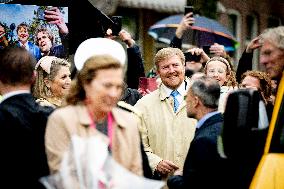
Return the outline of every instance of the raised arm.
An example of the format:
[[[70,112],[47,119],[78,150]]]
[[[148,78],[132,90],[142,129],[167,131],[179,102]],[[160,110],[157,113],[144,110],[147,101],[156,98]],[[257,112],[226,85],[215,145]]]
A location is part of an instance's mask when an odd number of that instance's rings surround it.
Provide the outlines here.
[[[238,83],[239,82],[240,84],[241,79],[241,75],[245,72],[249,70],[252,70],[252,63],[253,55],[253,51],[258,48],[262,46],[261,45],[259,41],[259,37],[256,37],[248,44],[239,61],[238,66],[236,73],[236,78]]]
[[[175,35],[171,41],[170,46],[171,47],[177,48],[181,49],[182,47],[182,37],[186,30],[190,29],[190,28],[194,23],[193,13],[191,12],[187,14],[182,18],[182,19],[177,29],[176,30]]]
[[[126,82],[129,88],[136,89],[138,89],[139,82],[139,78],[141,77],[145,77],[145,72],[144,68],[143,61],[139,47],[132,38],[130,34],[126,31],[125,30],[121,30],[119,33],[119,36],[122,41],[127,45],[127,50],[128,62],[126,76],[127,77]]]

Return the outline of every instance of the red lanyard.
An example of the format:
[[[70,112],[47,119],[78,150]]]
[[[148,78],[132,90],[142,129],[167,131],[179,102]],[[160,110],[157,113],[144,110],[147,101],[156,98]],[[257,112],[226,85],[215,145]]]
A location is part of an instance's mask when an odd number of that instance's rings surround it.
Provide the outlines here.
[[[113,136],[112,134],[113,130],[112,126],[113,122],[113,116],[110,111],[107,116],[108,137],[109,137],[110,142],[109,146],[111,150],[112,146],[112,140]],[[93,128],[96,129],[96,125],[93,118],[93,114],[90,110],[89,112],[88,110],[91,121],[90,126],[91,127]]]

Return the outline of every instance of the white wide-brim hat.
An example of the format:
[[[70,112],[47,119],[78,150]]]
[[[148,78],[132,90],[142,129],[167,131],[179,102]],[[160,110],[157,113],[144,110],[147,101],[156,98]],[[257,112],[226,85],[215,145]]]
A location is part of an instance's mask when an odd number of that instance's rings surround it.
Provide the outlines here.
[[[113,40],[105,38],[91,38],[82,42],[77,49],[74,56],[74,62],[77,70],[81,70],[85,62],[91,57],[97,55],[108,55],[112,56],[118,60],[121,64],[125,64],[126,58],[126,54],[124,49],[122,45],[119,43]]]

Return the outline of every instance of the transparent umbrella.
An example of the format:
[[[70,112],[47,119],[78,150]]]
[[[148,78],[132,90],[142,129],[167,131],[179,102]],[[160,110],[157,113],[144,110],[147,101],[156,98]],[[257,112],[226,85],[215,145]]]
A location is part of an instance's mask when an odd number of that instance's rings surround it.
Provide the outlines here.
[[[195,22],[191,29],[187,30],[183,36],[182,43],[183,41],[183,45],[190,45],[194,44],[200,47],[207,45],[211,45],[217,43],[225,46],[226,49],[233,51],[236,49],[239,44],[230,31],[224,26],[217,21],[203,16],[195,15]],[[181,14],[177,15],[173,15],[163,19],[159,21],[153,25],[149,28],[148,33],[151,36],[156,40],[168,44],[170,44],[171,39],[174,37],[176,29],[181,21],[184,15]]]
[[[77,136],[73,136],[70,148],[63,158],[59,172],[53,175],[41,178],[41,181],[47,189],[134,189],[160,189],[165,183],[161,181],[152,180],[137,176],[120,165],[109,155],[106,143],[102,141],[99,137],[81,138]]]

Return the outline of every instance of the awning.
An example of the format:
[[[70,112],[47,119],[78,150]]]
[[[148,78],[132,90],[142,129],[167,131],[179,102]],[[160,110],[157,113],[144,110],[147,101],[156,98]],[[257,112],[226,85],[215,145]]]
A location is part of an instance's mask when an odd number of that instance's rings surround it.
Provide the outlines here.
[[[123,7],[134,8],[142,8],[154,10],[161,12],[174,12],[179,13],[184,11],[184,7],[186,4],[186,0],[120,0],[120,2],[119,6]]]

